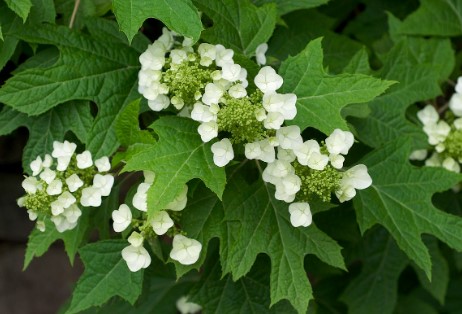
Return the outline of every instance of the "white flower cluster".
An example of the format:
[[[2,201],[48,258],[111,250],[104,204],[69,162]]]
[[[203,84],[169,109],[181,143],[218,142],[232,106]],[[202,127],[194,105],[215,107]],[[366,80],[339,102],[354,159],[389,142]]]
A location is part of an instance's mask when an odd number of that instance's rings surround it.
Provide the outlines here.
[[[345,171],[341,171],[345,158],[354,142],[354,138],[351,132],[335,129],[331,135],[326,138],[324,147],[315,140],[303,140],[298,126],[281,127],[276,133],[276,137],[279,144],[277,158],[269,162],[262,174],[264,181],[272,184],[276,187],[275,195],[276,199],[291,203],[289,207],[291,224],[296,227],[310,225],[312,219],[309,204],[306,199],[316,196],[323,201],[329,201],[333,191],[341,203],[347,201],[356,196],[356,190],[364,189],[372,185],[372,180],[367,171],[367,167],[363,165],[357,165]],[[305,202],[293,202],[297,199],[303,199]],[[250,158],[247,153],[247,143],[246,150],[246,157]]]
[[[39,155],[30,165],[33,174],[23,180],[22,185],[27,194],[18,200],[18,205],[28,208],[29,217],[32,221],[37,220],[37,227],[42,231],[46,230],[44,220],[49,217],[60,233],[75,228],[82,213],[79,206],[88,207],[100,207],[103,197],[109,195],[114,182],[114,177],[107,173],[111,167],[108,157],[103,157],[94,161],[90,152],[86,151],[80,154],[75,154],[77,144],[66,141],[62,143],[55,141],[53,145],[53,151],[51,155],[45,155],[43,159]]]
[[[198,304],[188,301],[188,297],[187,296],[183,296],[177,300],[176,305],[176,306],[178,310],[181,314],[192,314],[199,313],[202,309],[202,307]]]
[[[248,94],[247,70],[233,61],[234,51],[221,46],[204,43],[197,46],[197,51],[191,45],[191,40],[185,39],[182,43],[176,42],[172,33],[165,29],[163,35],[157,40],[140,56],[141,68],[139,75],[139,90],[148,101],[150,108],[156,111],[164,110],[172,103],[178,111],[186,105],[192,108],[190,118],[201,123],[197,130],[202,140],[208,142],[217,137],[221,131],[232,134],[230,138],[224,138],[212,145],[215,164],[221,167],[227,165],[234,157],[233,143],[247,143],[251,145],[245,150],[255,159],[271,162],[275,157],[275,148],[279,144],[274,136],[275,131],[280,129],[284,121],[293,119],[297,112],[295,104],[297,99],[296,94],[281,94],[276,92],[283,85],[283,80],[270,65],[262,68],[253,80],[258,90],[251,95]],[[268,47],[265,43],[257,47],[256,58],[259,64],[266,63],[265,53]]]
[[[462,155],[462,77],[459,77],[456,87],[456,91],[452,96],[449,102],[449,110],[446,114],[445,118],[441,119],[439,114],[433,106],[428,105],[418,112],[417,116],[423,125],[423,130],[428,137],[428,142],[431,146],[430,150],[424,149],[414,151],[409,158],[412,160],[425,160],[425,165],[439,167],[443,167],[450,171],[458,173],[461,171]],[[430,158],[426,159],[429,152],[431,153]]]
[[[188,187],[186,185],[173,201],[166,205],[164,210],[156,212],[151,217],[147,218],[147,193],[155,179],[155,173],[144,171],[145,181],[138,185],[136,194],[133,196],[132,206],[141,212],[142,218],[138,220],[133,219],[132,213],[128,205],[122,204],[112,214],[114,231],[118,232],[122,232],[131,226],[139,231],[133,230],[127,241],[131,244],[122,250],[122,255],[130,270],[134,272],[149,266],[151,262],[151,258],[147,250],[143,247],[143,243],[146,238],[164,235],[174,226],[174,221],[169,214],[169,210],[173,216],[175,212],[179,212],[186,208]],[[173,239],[173,247],[170,253],[170,257],[182,264],[187,265],[194,264],[199,258],[202,247],[201,243],[196,240],[188,238],[180,234],[176,234]]]

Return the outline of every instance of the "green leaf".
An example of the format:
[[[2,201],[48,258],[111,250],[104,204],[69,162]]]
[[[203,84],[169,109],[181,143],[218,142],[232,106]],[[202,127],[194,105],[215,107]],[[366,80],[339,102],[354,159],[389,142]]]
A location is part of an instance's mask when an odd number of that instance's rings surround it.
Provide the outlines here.
[[[424,241],[428,248],[431,256],[432,264],[432,279],[431,281],[426,277],[424,272],[415,266],[415,270],[417,273],[419,281],[424,288],[443,305],[447,290],[449,281],[449,269],[448,264],[445,258],[440,250],[438,246],[438,241],[434,238],[424,238]]]
[[[125,107],[120,113],[117,119],[115,127],[115,131],[118,139],[123,146],[127,147],[131,145],[137,143],[148,144],[154,144],[155,140],[151,134],[146,130],[140,130],[139,125],[138,117],[140,108],[140,99],[134,101]]]
[[[30,42],[57,46],[60,51],[60,57],[56,64],[48,68],[31,68],[18,73],[8,80],[0,90],[0,101],[12,107],[16,110],[32,115],[37,115],[45,112],[59,104],[74,99],[84,99],[92,101],[98,105],[99,111],[88,135],[87,148],[97,157],[111,154],[119,145],[114,130],[115,120],[122,108],[138,96],[136,79],[139,68],[138,58],[140,51],[129,47],[117,38],[109,36],[101,36],[97,38],[70,30],[66,26],[44,25],[39,28],[27,28],[27,31],[17,33],[18,37]],[[89,28],[92,33],[99,32],[107,33],[107,29]],[[115,24],[107,22],[101,23],[115,29]],[[81,65],[76,68],[75,64]]]
[[[186,37],[192,38],[195,42],[199,39],[202,29],[202,23],[198,12],[190,0],[156,0],[152,1],[146,0],[113,0],[113,9],[121,30],[125,33],[130,42],[138,31],[144,21],[148,18],[155,18],[161,21],[170,29]]]
[[[269,264],[267,259],[257,261],[251,271],[244,277],[234,282],[230,275],[222,276],[220,264],[214,255],[213,260],[204,267],[204,273],[200,282],[194,287],[190,293],[192,300],[202,306],[204,313],[259,313],[263,314],[270,313],[295,313],[294,309],[286,302],[281,302],[270,308],[269,273]]]
[[[313,8],[327,3],[330,0],[253,0],[253,3],[259,6],[268,3],[276,3],[279,14],[283,15],[296,10]]]
[[[361,74],[342,74],[333,76],[326,73],[323,68],[323,54],[321,46],[321,38],[310,42],[302,52],[294,57],[290,57],[281,64],[280,74],[284,77],[283,93],[295,93],[297,97],[297,116],[291,123],[299,126],[302,130],[308,127],[313,127],[329,135],[335,128],[348,129],[346,122],[341,114],[341,109],[348,104],[366,102],[383,93],[393,82],[385,81]]]
[[[408,121],[405,117],[406,108],[415,102],[429,99],[441,94],[439,83],[447,78],[450,74],[454,65],[454,54],[449,40],[438,39],[404,38],[392,48],[384,59],[383,66],[376,75],[383,79],[396,81],[400,82],[391,88],[387,93],[378,97],[370,103],[371,114],[365,119],[350,119],[356,129],[358,138],[367,145],[374,147],[378,147],[389,141],[401,138],[403,134],[413,139],[413,148],[425,148],[428,140],[420,127]]]
[[[432,266],[428,250],[420,237],[424,233],[433,235],[451,247],[457,250],[462,250],[462,219],[434,208],[430,197],[435,193],[449,189],[462,179],[461,175],[446,170],[442,168],[423,168],[419,169],[411,165],[408,160],[411,148],[410,141],[401,139],[392,142],[366,156],[363,162],[368,168],[369,173],[373,180],[372,186],[366,190],[358,191],[358,195],[354,199],[355,208],[357,212],[357,218],[360,228],[363,233],[375,224],[381,224],[387,229],[396,241],[398,245],[425,273],[430,280]]]
[[[221,239],[221,244],[228,250],[224,256],[220,253],[223,273],[230,273],[234,281],[238,280],[249,272],[259,253],[266,253],[271,260],[270,285],[271,306],[286,298],[299,313],[305,313],[312,298],[312,289],[304,268],[304,256],[308,254],[314,254],[322,261],[332,266],[344,269],[345,268],[341,252],[341,248],[336,242],[321,231],[313,224],[306,228],[296,228],[291,225],[288,210],[288,204],[274,199],[274,188],[260,180],[250,185],[237,176],[228,183],[223,199],[225,217],[221,225],[228,227],[225,237]]]
[[[277,14],[276,6],[274,3],[266,4],[258,8],[248,0],[218,0],[214,1],[202,0],[193,0],[198,8],[213,20],[213,25],[202,32],[202,37],[205,41],[216,44],[220,44],[249,56],[253,56],[258,45],[267,42],[271,36],[275,27]]]
[[[225,186],[226,180],[224,169],[218,167],[214,164],[211,149],[211,143],[203,143],[197,131],[198,124],[190,119],[172,116],[167,116],[156,120],[150,127],[159,135],[159,141],[155,144],[136,155],[127,162],[124,171],[137,171],[146,170],[153,171],[156,175],[156,179],[148,192],[148,210],[150,214],[161,210],[179,194],[187,182],[194,178],[199,178],[216,194],[221,197]]]
[[[23,22],[25,22],[29,14],[32,4],[31,0],[5,0],[5,1],[9,8],[22,18]]]
[[[363,266],[360,275],[355,278],[351,281],[341,297],[341,300],[345,302],[348,306],[350,313],[361,314],[375,313],[380,309],[381,314],[392,313],[397,301],[398,291],[398,280],[401,273],[408,264],[408,259],[398,247],[392,237],[382,228],[370,233],[366,239],[364,244],[365,248]]]
[[[66,313],[76,313],[94,306],[98,306],[103,304],[114,296],[118,296],[126,300],[133,305],[141,293],[142,289],[143,276],[144,270],[136,272],[131,272],[122,258],[121,251],[128,243],[124,240],[107,240],[86,245],[79,252],[85,267],[85,271],[79,280],[73,293],[71,303]]]
[[[421,4],[419,8],[405,19],[400,27],[399,32],[403,34],[413,35],[436,36],[440,36],[445,37],[462,35],[462,0],[420,0]]]
[[[71,230],[65,231],[63,234],[57,231],[54,224],[49,220],[45,220],[46,231],[42,232],[37,229],[34,229],[29,236],[25,255],[24,270],[28,267],[33,258],[42,256],[49,249],[50,245],[59,240],[63,240],[65,248],[71,264],[72,266],[77,251],[86,239],[89,224],[88,211],[84,211],[80,219],[77,227]]]
[[[43,156],[46,154],[50,154],[53,149],[53,141],[63,141],[67,132],[72,131],[82,143],[86,143],[88,130],[92,127],[93,118],[90,112],[89,103],[85,101],[72,101],[56,107],[41,115],[34,117],[30,117],[23,113],[14,110],[5,106],[0,112],[0,135],[6,135],[18,128],[23,126],[28,128],[29,132],[29,138],[23,153],[23,168],[25,172],[30,173],[29,163],[38,156]]]

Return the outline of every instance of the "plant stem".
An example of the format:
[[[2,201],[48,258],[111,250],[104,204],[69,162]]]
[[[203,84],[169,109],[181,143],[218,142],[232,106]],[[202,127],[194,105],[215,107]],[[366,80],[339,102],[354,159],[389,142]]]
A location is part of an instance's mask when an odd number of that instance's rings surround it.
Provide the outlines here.
[[[78,9],[80,5],[80,0],[76,0],[75,3],[73,11],[71,17],[69,25],[69,28],[72,28],[75,21],[76,16]]]

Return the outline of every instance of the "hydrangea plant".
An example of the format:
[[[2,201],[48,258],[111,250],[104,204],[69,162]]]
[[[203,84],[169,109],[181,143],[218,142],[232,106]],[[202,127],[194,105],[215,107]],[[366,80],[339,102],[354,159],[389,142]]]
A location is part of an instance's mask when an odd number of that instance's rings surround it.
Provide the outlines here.
[[[14,130],[25,125],[30,134],[23,152],[24,195],[16,201],[20,208],[36,225],[29,238],[24,265],[45,253],[53,242],[62,239],[72,265],[77,254],[86,267],[68,303],[61,310],[66,313],[330,313],[407,313],[434,312],[455,313],[460,306],[462,228],[460,191],[462,152],[462,84],[458,45],[462,12],[456,0],[400,1],[173,0],[165,1],[126,0],[61,2],[30,0],[0,1],[0,66],[3,82],[0,88],[0,135],[22,136]]]

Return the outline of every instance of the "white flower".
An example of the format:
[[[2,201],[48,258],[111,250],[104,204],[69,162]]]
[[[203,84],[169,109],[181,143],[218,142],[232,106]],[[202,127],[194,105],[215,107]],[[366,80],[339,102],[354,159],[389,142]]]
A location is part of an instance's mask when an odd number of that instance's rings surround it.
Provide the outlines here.
[[[309,160],[312,154],[315,153],[320,153],[320,147],[319,143],[315,140],[308,140],[297,146],[292,150],[295,155],[297,158],[298,162],[302,165],[308,165]]]
[[[278,159],[283,161],[292,162],[296,159],[296,156],[293,150],[284,149],[280,147],[278,147],[278,151],[277,156]]]
[[[349,149],[351,148],[354,142],[354,137],[352,133],[348,131],[343,131],[339,129],[335,129],[329,137],[327,137],[325,141],[327,149],[331,154],[340,154],[344,155],[348,154]]]
[[[16,200],[18,207],[25,207],[25,204],[26,198],[27,197],[23,196],[21,197]]]
[[[456,93],[451,96],[449,103],[449,107],[454,114],[455,115],[458,117],[461,117],[462,115],[462,94]]]
[[[215,46],[207,43],[203,43],[198,46],[198,52],[201,58],[200,63],[203,66],[208,67],[216,58],[216,50]]]
[[[267,116],[267,114],[264,108],[257,108],[259,109],[255,109],[255,116],[258,122],[259,120],[260,122],[265,120]]]
[[[368,188],[372,183],[372,179],[369,175],[367,171],[367,167],[363,164],[359,164],[351,168],[344,172],[340,184],[342,186],[351,186],[356,189],[362,190]]]
[[[101,195],[101,190],[98,188],[92,187],[88,187],[83,189],[82,188],[82,193],[80,201],[81,205],[87,207],[98,207],[100,206],[102,202]]]
[[[56,172],[48,168],[45,168],[41,174],[40,172],[40,178],[48,184],[50,184],[56,177]]]
[[[194,108],[191,112],[191,118],[196,121],[203,122],[207,122],[216,121],[217,119],[217,114],[213,112],[212,111],[212,110],[216,110],[216,107],[213,107],[204,105],[200,102],[198,102],[194,104]],[[219,106],[218,109],[219,111]]]
[[[223,91],[222,87],[215,83],[208,83],[205,87],[204,93],[202,96],[202,102],[205,104],[209,105],[214,104],[218,104],[220,99],[223,95],[224,93],[224,89]]]
[[[69,207],[73,204],[76,203],[76,199],[70,192],[66,191],[65,191],[56,199],[59,201],[60,201],[64,208],[68,208]]]
[[[311,213],[309,204],[305,202],[297,202],[289,205],[290,220],[292,225],[295,227],[303,226],[305,227],[309,226],[312,222],[312,215]]]
[[[228,94],[232,97],[238,99],[245,97],[247,95],[247,91],[245,88],[242,84],[237,84],[235,85],[234,85],[228,90]]]
[[[187,198],[188,186],[186,185],[184,185],[184,187],[181,192],[177,195],[173,201],[166,205],[164,209],[175,211],[179,211],[183,210],[186,206],[187,202]]]
[[[171,49],[172,46],[174,42],[173,36],[173,32],[169,31],[166,27],[163,27],[162,31],[162,35],[156,40],[156,43],[161,44],[166,51]]]
[[[312,169],[317,170],[324,170],[324,169],[327,165],[329,161],[329,157],[323,154],[317,152],[313,152],[309,157],[308,159],[307,166]]]
[[[222,167],[228,164],[234,157],[234,153],[232,145],[229,139],[225,138],[220,141],[215,143],[211,146],[211,151],[212,149],[214,163],[219,167]]]
[[[68,230],[74,229],[77,224],[77,222],[72,222],[74,223],[69,222],[66,217],[62,214],[57,216],[52,216],[50,219],[55,225],[58,232],[62,233]]]
[[[51,156],[52,155],[46,154],[42,163],[42,167],[47,168],[51,167],[51,166],[53,162],[53,160]]]
[[[53,216],[57,216],[63,213],[64,211],[64,205],[62,201],[58,199],[50,203],[51,211]]]
[[[424,127],[426,125],[435,124],[439,121],[439,116],[437,112],[433,106],[429,105],[428,105],[421,110],[417,112],[417,116],[419,120],[423,123]]]
[[[270,94],[265,94],[263,97],[262,103],[265,109],[269,112],[278,112],[283,115],[285,120],[289,120],[293,119],[296,115],[297,111],[296,106],[296,102],[297,98],[295,94],[281,94],[274,93]]]
[[[150,98],[148,101],[148,105],[150,109],[157,112],[167,108],[170,104],[170,99],[169,97],[165,95],[159,94],[158,96],[151,100]]]
[[[300,128],[295,125],[291,125],[293,126],[282,127],[276,131],[276,136],[279,141],[280,147],[284,149],[295,149],[304,142],[303,141],[303,140],[300,133]]]
[[[181,314],[193,314],[197,313],[202,310],[202,307],[201,306],[197,304],[192,302],[188,302],[188,298],[185,296],[184,296],[177,300],[176,305],[176,306],[178,310]]]
[[[43,167],[42,163],[42,159],[40,156],[36,156],[38,157],[33,161],[30,163],[30,167],[33,173],[31,174],[34,176],[36,176],[42,171]]]
[[[283,188],[279,188],[281,189],[276,189],[275,196],[276,199],[281,200],[287,203],[289,203],[293,202],[295,198],[295,194],[287,194]],[[278,185],[275,186],[278,187]]]
[[[57,157],[57,165],[56,170],[61,171],[65,171],[67,168],[71,160],[71,157],[61,156],[62,157]]]
[[[227,49],[222,45],[219,44],[215,46],[216,56],[216,61],[215,61],[218,66],[221,67],[225,64],[233,61],[233,59],[234,51],[231,49]]]
[[[49,184],[46,190],[46,193],[49,195],[58,195],[62,193],[62,187],[63,185],[61,180],[57,179],[55,179]]]
[[[227,63],[223,65],[222,70],[222,78],[231,82],[234,82],[238,80],[240,75],[241,67],[239,64],[229,63]]]
[[[122,257],[126,262],[128,267],[132,272],[136,272],[143,268],[147,268],[151,262],[151,258],[147,250],[142,246],[136,247],[131,245],[126,247],[122,250]]]
[[[462,118],[457,118],[459,119],[455,119],[453,123],[454,127],[458,130],[462,129]]]
[[[448,157],[443,160],[442,165],[444,168],[450,171],[458,173],[460,172],[460,166],[458,162],[452,158],[450,157]]]
[[[455,87],[456,94],[457,93],[462,94],[462,76],[458,77],[456,86]]]
[[[261,66],[266,64],[266,57],[265,55],[268,49],[268,47],[267,43],[263,43],[259,45],[258,45],[256,49],[256,58],[257,64]]]
[[[65,141],[62,143],[54,140],[53,145],[53,150],[52,155],[54,158],[63,157],[68,157],[70,158],[74,153],[77,146],[75,143],[67,142],[69,141]]]
[[[77,155],[76,154],[77,166],[80,169],[85,169],[90,167],[93,165],[92,156],[90,151],[87,150],[82,153]]]
[[[264,121],[264,127],[267,129],[276,129],[274,130],[280,129],[281,126],[284,122],[284,117],[281,113],[277,112],[269,112],[267,115],[266,119]]]
[[[165,55],[166,49],[161,43],[156,41],[152,44],[148,46],[147,50],[140,55],[139,60],[140,64],[142,65],[142,69],[161,70],[165,63]]]
[[[28,211],[27,209],[28,217],[29,215],[29,220],[34,221],[38,218],[38,216],[36,212],[34,211],[29,209]]]
[[[173,64],[180,64],[188,59],[187,54],[187,52],[181,49],[174,49],[170,52],[171,62]]]
[[[30,176],[32,177],[27,177],[23,180],[22,185],[22,186],[26,192],[26,193],[31,194],[35,194],[37,190],[41,185],[38,180],[34,177]]]
[[[132,232],[128,239],[127,239],[130,244],[135,247],[139,247],[142,246],[144,240],[143,236],[139,233],[135,231],[133,232]]]
[[[342,203],[346,201],[350,200],[356,195],[356,191],[353,186],[347,185],[340,185],[339,189],[335,191],[335,193],[340,202]]]
[[[42,232],[44,232],[46,228],[44,221],[37,221],[36,224],[37,229]]]
[[[200,124],[198,128],[198,132],[201,137],[202,142],[208,142],[214,138],[218,136],[218,124],[214,121],[208,121],[210,122],[205,122]]]
[[[174,236],[173,243],[173,247],[169,257],[175,260],[184,265],[191,265],[195,263],[199,258],[202,247],[201,243],[194,239],[191,239],[179,234]]]
[[[259,72],[256,76],[254,80],[255,85],[265,94],[274,92],[282,86],[283,80],[281,76],[279,76],[273,68],[269,66],[266,66],[261,68]]]
[[[435,151],[439,153],[443,152],[446,148],[444,144],[442,143],[440,143],[435,146]]]
[[[170,101],[171,101],[172,105],[178,110],[181,110],[184,106],[184,101],[181,97],[177,96],[173,96]]]
[[[150,223],[154,231],[157,235],[162,235],[166,233],[174,224],[173,220],[170,217],[166,211],[157,211],[159,212],[155,212],[150,221]]]
[[[134,195],[132,203],[134,207],[141,211],[146,212],[147,210],[147,192],[151,185],[151,184],[146,183],[142,183],[138,186],[136,194]]]
[[[65,180],[70,192],[74,192],[83,186],[84,182],[81,180],[77,174],[73,174],[70,176]]]
[[[128,228],[128,227],[131,223],[132,218],[132,214],[129,207],[125,204],[121,204],[118,209],[113,211],[112,214],[113,224],[113,228],[115,232],[122,232]]]
[[[268,139],[265,139],[258,142],[260,146],[261,154],[255,159],[258,159],[264,162],[269,163],[273,162],[275,159],[275,148],[273,147]]]
[[[428,140],[429,144],[434,145],[436,145],[444,141],[450,132],[451,130],[450,126],[444,121],[442,120],[435,124],[429,124],[425,125],[423,129],[424,131],[428,136]]]
[[[284,177],[280,180],[276,186],[277,189],[282,189],[283,192],[288,195],[294,195],[300,190],[301,186],[301,179],[296,174],[292,173]]]
[[[429,159],[425,160],[425,164],[426,166],[435,167],[441,166],[442,162],[438,153],[434,152],[432,155]]]
[[[65,209],[63,214],[66,218],[69,223],[72,224],[76,224],[78,220],[82,213],[80,209],[76,204],[72,204],[72,205]]]
[[[99,172],[106,172],[110,170],[111,169],[111,165],[108,157],[106,156],[96,159],[94,163],[97,168]]]
[[[420,149],[422,150],[417,150],[413,151],[409,157],[410,160],[420,160],[418,161],[424,160],[427,156],[427,150],[425,149]]]
[[[254,159],[258,158],[261,154],[262,153],[259,142],[252,142],[254,143],[249,143],[245,144],[245,155],[247,159]]]
[[[339,154],[330,154],[329,156],[329,160],[332,166],[337,169],[341,169],[343,166],[344,160],[345,162],[345,157]]]
[[[98,174],[96,174],[93,179],[93,187],[96,188],[100,189],[100,192],[101,196],[108,196],[110,193],[114,182],[114,178],[112,175],[108,174],[104,175]]]

